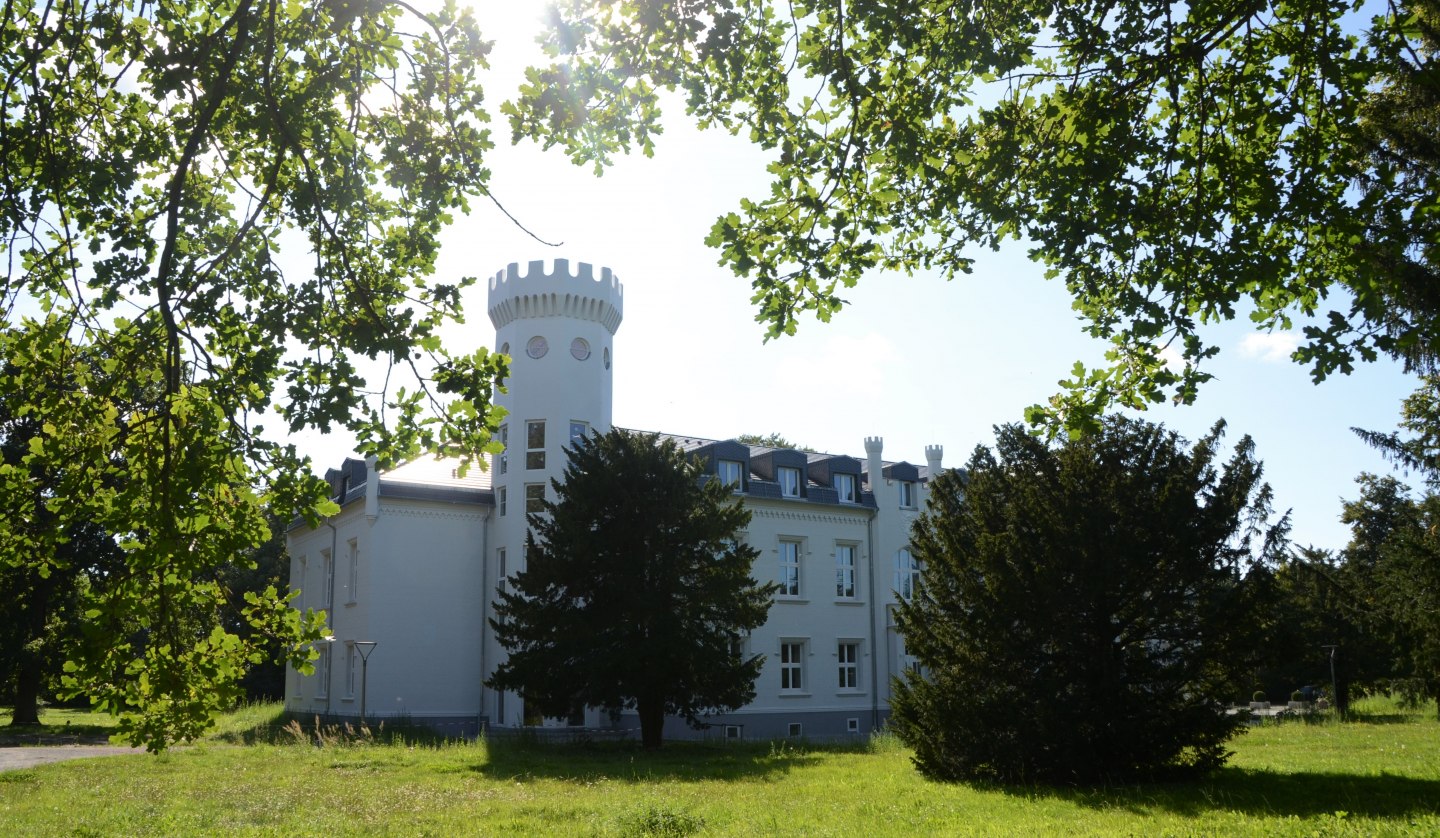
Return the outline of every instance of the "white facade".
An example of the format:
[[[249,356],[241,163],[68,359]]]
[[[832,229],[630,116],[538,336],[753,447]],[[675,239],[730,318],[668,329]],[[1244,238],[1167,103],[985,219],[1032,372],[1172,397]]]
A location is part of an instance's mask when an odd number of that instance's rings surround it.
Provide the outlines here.
[[[607,268],[596,277],[590,265],[555,260],[553,271],[534,261],[523,274],[514,263],[490,281],[489,312],[497,333],[495,347],[512,358],[503,432],[507,452],[461,479],[447,461],[420,460],[380,475],[371,463],[351,459],[328,475],[343,511],[315,530],[300,525],[290,532],[291,586],[301,591],[297,607],[326,609],[333,635],[311,677],[288,673],[285,706],[294,714],[354,718],[360,715],[362,666],[355,641],[376,641],[363,692],[370,719],[405,717],[456,734],[472,734],[485,725],[509,728],[530,724],[634,727],[633,720],[588,709],[583,719],[527,719],[522,700],[482,685],[504,656],[487,623],[495,589],[524,567],[525,509],[563,473],[566,447],[575,434],[610,430],[615,335],[623,315],[623,287]],[[672,439],[736,489],[753,514],[744,538],[760,551],[753,576],[782,584],[766,623],[749,637],[746,652],[767,658],[752,704],[720,717],[704,736],[754,738],[794,735],[830,737],[869,733],[887,716],[890,677],[908,665],[891,613],[898,596],[912,589],[915,570],[907,545],[910,526],[925,500],[927,478],[941,469],[940,446],[926,448],[927,466],[883,462],[880,438],[866,438],[864,459],[773,449],[672,435]],[[696,735],[678,719],[665,730],[667,738]]]

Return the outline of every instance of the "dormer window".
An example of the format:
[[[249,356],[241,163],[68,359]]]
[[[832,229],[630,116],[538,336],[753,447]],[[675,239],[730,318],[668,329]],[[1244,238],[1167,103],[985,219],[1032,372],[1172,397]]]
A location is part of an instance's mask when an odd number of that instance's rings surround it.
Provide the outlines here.
[[[733,487],[737,492],[742,490],[742,473],[741,462],[721,459],[717,461],[717,474],[723,485]]]
[[[855,474],[836,473],[832,475],[833,486],[837,493],[840,503],[857,503]]]
[[[898,485],[899,487],[899,505],[903,508],[913,508],[916,506],[915,499],[915,483],[912,481],[900,481]]]
[[[800,472],[798,468],[781,467],[776,470],[782,496],[787,497],[800,497]]]

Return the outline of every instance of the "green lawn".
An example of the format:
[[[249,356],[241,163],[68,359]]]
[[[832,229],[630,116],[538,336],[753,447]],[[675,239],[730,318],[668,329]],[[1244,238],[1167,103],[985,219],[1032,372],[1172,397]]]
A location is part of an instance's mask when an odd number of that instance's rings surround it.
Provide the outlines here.
[[[1089,790],[993,789],[930,783],[913,772],[906,750],[888,738],[862,749],[750,744],[741,746],[672,744],[657,756],[622,746],[526,746],[518,744],[257,744],[238,746],[273,719],[275,708],[252,708],[226,720],[221,733],[194,747],[160,756],[136,755],[64,763],[0,775],[0,822],[8,835],[210,834],[308,834],[815,835],[1017,834],[1114,835],[1440,835],[1440,728],[1431,709],[1421,715],[1373,704],[1364,721],[1348,724],[1288,722],[1257,727],[1235,741],[1233,763],[1208,782]]]

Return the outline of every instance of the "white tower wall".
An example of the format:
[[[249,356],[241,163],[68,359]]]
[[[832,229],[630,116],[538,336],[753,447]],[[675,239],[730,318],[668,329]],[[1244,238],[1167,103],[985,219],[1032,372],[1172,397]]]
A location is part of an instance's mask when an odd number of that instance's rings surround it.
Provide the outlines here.
[[[498,504],[504,495],[504,515],[498,507],[492,521],[487,577],[498,582],[524,568],[527,487],[543,486],[546,499],[555,500],[551,481],[563,478],[573,423],[583,423],[586,430],[605,434],[611,429],[614,350],[613,339],[623,317],[623,286],[607,267],[597,271],[588,263],[577,263],[573,274],[568,260],[556,259],[550,272],[543,261],[531,261],[524,270],[514,262],[490,279],[488,313],[496,331],[495,348],[512,358],[506,393],[496,395],[496,403],[508,412],[504,422],[507,448],[503,463],[497,459],[491,477]],[[517,696],[487,695],[485,708],[494,725],[520,724],[522,705]],[[485,652],[485,674],[492,672],[505,653],[491,639]],[[544,447],[531,448],[528,430],[534,422],[544,422]]]

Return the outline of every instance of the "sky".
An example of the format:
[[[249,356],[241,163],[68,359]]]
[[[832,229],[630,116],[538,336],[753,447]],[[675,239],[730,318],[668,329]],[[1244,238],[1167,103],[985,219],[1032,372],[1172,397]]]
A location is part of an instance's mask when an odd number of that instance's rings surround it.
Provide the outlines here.
[[[747,142],[716,131],[697,132],[673,102],[654,158],[626,157],[601,177],[571,164],[557,148],[545,153],[530,143],[512,147],[504,120],[491,123],[498,146],[490,155],[493,194],[517,220],[559,248],[539,244],[482,199],[444,234],[438,276],[490,276],[512,262],[560,258],[611,268],[624,285],[624,319],[615,339],[613,424],[622,427],[714,438],[775,432],[812,449],[864,458],[864,437],[883,436],[885,459],[925,464],[925,445],[944,445],[946,466],[961,466],[977,444],[992,444],[994,425],[1022,421],[1025,406],[1046,401],[1077,359],[1097,365],[1106,347],[1084,335],[1061,281],[1047,281],[1019,242],[997,253],[981,252],[973,276],[947,283],[933,275],[873,274],[843,295],[851,304],[827,324],[803,319],[798,335],[765,342],[750,301],[749,283],[717,265],[718,254],[702,242],[715,218],[766,192],[765,156]],[[1343,548],[1349,532],[1339,521],[1342,498],[1354,498],[1360,472],[1391,473],[1384,460],[1349,429],[1393,430],[1400,402],[1416,385],[1392,361],[1358,366],[1355,373],[1312,385],[1307,371],[1288,359],[1297,335],[1256,333],[1242,322],[1222,325],[1205,333],[1222,350],[1194,406],[1153,408],[1144,415],[1195,440],[1223,416],[1228,424],[1227,441],[1252,436],[1280,511],[1291,510],[1295,544]],[[496,41],[486,93],[493,107],[512,95],[524,66],[535,59],[532,22],[542,3],[510,0],[476,5],[481,27]],[[466,298],[468,321],[443,335],[453,351],[494,345],[482,282]],[[318,470],[337,465],[354,447],[344,436],[304,438]]]

